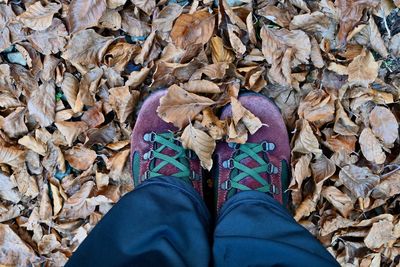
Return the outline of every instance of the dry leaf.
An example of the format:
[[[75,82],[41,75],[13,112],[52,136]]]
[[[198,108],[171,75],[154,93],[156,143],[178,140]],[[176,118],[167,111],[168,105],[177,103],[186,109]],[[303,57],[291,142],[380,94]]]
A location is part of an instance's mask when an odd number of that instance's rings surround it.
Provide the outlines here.
[[[77,137],[81,134],[88,129],[88,127],[86,123],[82,121],[75,122],[71,121],[61,121],[63,122],[59,122],[55,123],[58,129],[66,139],[67,142],[69,146],[72,146]]]
[[[215,140],[203,131],[195,128],[190,124],[184,129],[181,138],[183,147],[187,149],[193,150],[200,159],[201,165],[204,169],[211,170],[213,163],[212,159],[212,155],[215,149],[216,145]]]
[[[311,168],[313,176],[314,179],[316,183],[320,183],[329,178],[335,173],[336,169],[335,163],[331,160],[327,158],[324,154],[320,154],[322,155],[314,161],[316,162],[311,163]]]
[[[38,244],[38,249],[40,253],[44,254],[48,254],[54,250],[61,247],[61,245],[58,241],[55,235],[56,234],[50,234],[48,235],[44,235]]]
[[[193,45],[199,44],[203,45],[207,43],[211,37],[214,31],[215,22],[215,18],[207,12],[203,11],[198,11],[192,14],[183,14],[176,20],[171,32],[171,38],[174,44],[179,47],[185,49]]]
[[[342,168],[339,174],[340,179],[346,187],[348,189],[357,197],[361,197],[365,198],[369,194],[370,190],[374,188],[379,182],[379,177],[371,172],[369,168],[365,167],[360,167],[353,165],[349,165]]]
[[[211,108],[205,108],[202,113],[203,117],[201,123],[207,130],[207,133],[215,140],[219,140],[223,138],[226,134],[226,121],[219,120],[217,116],[215,116]]]
[[[298,137],[295,142],[294,146],[293,151],[305,154],[312,153],[316,155],[317,157],[321,155],[322,153],[321,149],[319,149],[319,145],[318,140],[314,134],[311,127],[307,121],[302,119],[302,123],[300,132]]]
[[[376,79],[378,75],[379,64],[375,61],[373,56],[371,52],[364,51],[351,62],[348,67],[349,78],[349,82],[353,84],[360,85],[366,87]]]
[[[37,140],[34,137],[26,135],[25,136],[18,140],[18,143],[39,154],[43,156],[45,156],[47,151],[47,149],[46,145],[41,142]]]
[[[67,150],[64,155],[69,164],[74,168],[80,170],[86,170],[91,167],[97,156],[95,151],[86,148],[80,145],[76,145],[78,146],[75,146],[71,149]]]
[[[10,137],[12,138],[16,138],[27,133],[28,132],[28,128],[26,126],[24,121],[25,117],[26,109],[24,108],[17,108],[15,111],[10,114],[5,118],[4,119],[2,127],[1,127],[6,134]]]
[[[113,108],[117,114],[117,116],[120,122],[125,122],[128,117],[133,111],[136,106],[140,93],[139,91],[130,91],[128,86],[123,86],[125,87],[119,87],[113,88],[109,90],[110,94],[110,103]]]
[[[248,130],[252,135],[256,133],[262,126],[262,123],[258,117],[257,117],[252,113],[241,105],[241,104],[236,98],[232,97],[231,96],[232,111],[232,115],[235,125],[238,125],[239,121],[243,123]]]
[[[69,73],[65,73],[64,75],[64,79],[61,86],[61,90],[62,90],[65,96],[68,103],[75,112],[76,112],[75,108],[75,104],[76,102],[79,89],[79,82],[77,78],[73,75]]]
[[[2,249],[0,252],[0,264],[7,266],[27,266],[32,263],[39,259],[38,258],[32,248],[26,245],[15,232],[11,229],[9,225],[5,224],[0,224],[0,235],[2,238],[0,241],[0,246]]]
[[[345,194],[335,187],[334,186],[330,186],[323,189],[321,195],[325,198],[338,210],[343,217],[347,218],[353,208],[353,203],[351,198]]]
[[[61,4],[55,3],[49,3],[45,6],[42,5],[40,1],[30,5],[26,11],[17,17],[23,22],[26,27],[32,28],[31,29],[39,31],[47,29],[52,23],[53,15],[61,8]]]
[[[103,14],[106,9],[106,0],[72,0],[68,10],[68,18],[70,33],[74,33],[85,29],[93,26],[97,26],[99,20]]]
[[[335,122],[333,129],[335,132],[345,136],[357,135],[358,134],[359,126],[352,121],[348,116],[346,112],[340,102],[341,101],[337,101],[336,104],[336,110],[337,108]]]
[[[139,8],[144,11],[147,15],[151,16],[155,8],[156,4],[155,0],[131,0],[132,3]]]
[[[174,85],[168,88],[167,94],[160,99],[160,105],[157,109],[157,113],[164,121],[173,123],[177,127],[181,129],[185,126],[189,124],[191,120],[205,108],[214,104],[215,102],[208,98],[196,95],[188,92],[178,86]]]
[[[302,156],[301,156],[295,165],[293,171],[293,176],[291,184],[288,188],[300,190],[302,185],[305,179],[311,176],[310,163],[312,158],[312,154],[307,154]]]
[[[24,150],[20,150],[12,147],[5,147],[0,145],[0,163],[8,164],[9,165],[13,167],[19,167],[24,162],[25,152]]]
[[[386,146],[392,145],[398,137],[398,123],[396,118],[390,110],[384,107],[376,106],[371,112],[369,117],[369,121],[371,125],[372,131]]]
[[[212,59],[213,63],[223,62],[227,62],[229,63],[233,62],[234,58],[233,54],[231,51],[224,47],[223,41],[222,38],[218,37],[219,36],[215,36],[211,38],[210,43]]]
[[[360,147],[361,145],[361,150],[366,159],[377,164],[382,164],[386,161],[386,156],[383,150],[382,151],[382,146],[378,140],[375,136],[370,128],[364,128],[360,135],[359,139]]]
[[[387,247],[388,243],[395,242],[397,237],[393,235],[393,233],[394,227],[392,222],[385,220],[381,220],[381,221],[374,223],[371,228],[368,234],[364,240],[366,246],[372,250],[376,250],[383,246]]]
[[[86,72],[87,68],[91,68],[97,66],[101,61],[108,47],[114,39],[111,37],[104,37],[98,34],[94,30],[90,29],[81,31],[73,35],[66,48],[62,55],[63,58],[71,62],[77,69],[81,71]]]
[[[17,203],[21,200],[21,196],[16,188],[17,185],[13,183],[9,177],[0,172],[0,196],[2,200],[11,201],[9,202]]]
[[[34,117],[37,122],[43,127],[46,127],[50,125],[54,122],[55,114],[55,109],[56,105],[55,100],[55,86],[53,82],[46,82],[39,86],[39,88],[32,92],[32,96],[28,101],[28,105],[29,114]]]
[[[53,205],[53,216],[57,216],[61,210],[62,209],[63,201],[63,200],[60,194],[60,191],[57,186],[50,183],[50,188],[52,193]]]
[[[221,88],[220,90],[219,86],[212,82],[207,80],[192,80],[194,81],[189,81],[189,82],[182,85],[181,86],[182,88],[191,93],[203,93],[214,94],[219,93],[221,92]]]

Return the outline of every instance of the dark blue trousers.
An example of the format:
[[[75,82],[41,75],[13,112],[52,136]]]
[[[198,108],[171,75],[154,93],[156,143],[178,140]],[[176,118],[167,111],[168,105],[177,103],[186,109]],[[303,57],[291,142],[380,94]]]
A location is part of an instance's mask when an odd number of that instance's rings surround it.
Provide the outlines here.
[[[263,193],[252,191],[238,193],[226,202],[223,207],[213,229],[210,215],[203,201],[197,192],[189,185],[176,178],[165,177],[147,180],[133,191],[124,196],[106,215],[92,231],[69,260],[66,266],[136,266],[169,266],[173,267],[188,266],[193,267],[220,266],[239,267],[250,266],[338,266],[338,264],[319,242],[304,228],[295,222],[283,207],[271,197]]]

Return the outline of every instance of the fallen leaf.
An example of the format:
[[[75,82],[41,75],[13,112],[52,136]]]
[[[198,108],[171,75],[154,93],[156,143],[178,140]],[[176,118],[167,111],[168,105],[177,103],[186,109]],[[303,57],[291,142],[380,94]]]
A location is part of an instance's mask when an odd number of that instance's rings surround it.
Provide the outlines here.
[[[232,114],[233,120],[236,126],[237,124],[238,126],[239,121],[243,123],[248,130],[252,135],[256,133],[262,126],[262,124],[261,120],[248,110],[244,107],[241,104],[236,98],[232,97],[231,96]]]
[[[39,259],[35,254],[32,248],[25,244],[17,234],[11,229],[9,225],[5,224],[0,224],[0,236],[3,236],[0,240],[0,246],[2,249],[0,252],[0,264],[7,266],[27,266],[35,262]]]
[[[191,93],[199,93],[214,94],[222,92],[218,85],[210,81],[206,80],[193,80],[181,85],[182,88]]]
[[[65,158],[72,167],[79,170],[86,170],[91,167],[97,156],[96,152],[85,147],[79,144],[79,145],[75,146],[64,153]]]
[[[271,21],[282,27],[287,28],[291,22],[292,19],[290,13],[284,8],[280,8],[275,6],[269,5],[264,6],[266,7],[261,8],[256,11],[258,15],[262,16]]]
[[[39,154],[43,156],[47,155],[46,154],[47,149],[46,145],[41,142],[37,140],[34,137],[26,135],[25,136],[18,140],[18,143]]]
[[[323,189],[321,195],[325,198],[338,210],[343,217],[347,218],[353,208],[353,204],[352,200],[349,196],[345,194],[335,187],[334,186],[330,186]]]
[[[51,24],[47,29],[40,31],[35,31],[30,35],[28,36],[28,40],[32,43],[33,47],[41,53],[45,55],[56,54],[64,48],[67,42],[65,38],[68,34],[65,26],[60,19],[54,18]]]
[[[125,166],[127,161],[130,154],[130,150],[129,149],[125,149],[125,150],[119,152],[111,158],[107,168],[110,169],[109,176],[112,180],[119,181],[122,175]]]
[[[80,31],[74,35],[68,43],[62,55],[64,59],[69,61],[82,72],[86,73],[86,70],[96,66],[101,62],[106,51],[108,47],[114,39],[111,37],[104,37],[98,34],[94,30],[90,29]],[[77,2],[82,2],[80,1],[74,1]]]
[[[51,183],[50,184],[50,188],[52,193],[53,205],[53,216],[57,216],[60,211],[61,211],[63,203],[63,200],[61,196],[60,191],[57,186]]]
[[[311,176],[310,163],[312,158],[312,154],[305,154],[307,155],[302,155],[298,160],[294,167],[293,172],[293,176],[292,181],[289,187],[290,188],[295,190],[296,188],[297,190],[301,189],[302,184],[305,179]]]
[[[171,32],[171,38],[174,44],[179,47],[185,49],[193,45],[199,44],[203,45],[207,43],[210,39],[214,31],[215,21],[214,16],[204,11],[198,11],[192,14],[183,14],[179,16],[174,25]]]
[[[201,123],[207,130],[207,133],[215,140],[219,140],[223,138],[226,134],[226,121],[219,120],[217,116],[215,116],[211,108],[207,108],[202,111],[202,113],[203,117]]]
[[[375,136],[370,128],[364,128],[360,135],[359,140],[361,150],[363,154],[368,161],[374,162],[377,164],[382,164],[386,161],[386,156],[383,150],[382,151],[382,146],[378,140]]]
[[[5,147],[0,145],[0,163],[8,164],[9,165],[13,167],[18,167],[24,162],[25,152],[24,150],[20,150],[12,147]]]
[[[316,155],[317,157],[321,155],[322,151],[319,147],[318,139],[316,137],[313,132],[311,127],[307,121],[302,119],[301,124],[301,129],[298,137],[295,142],[294,146],[293,151],[305,154],[312,153]]]
[[[83,1],[79,0],[72,0],[68,10],[68,18],[70,33],[74,33],[85,29],[93,26],[97,26],[99,20],[103,14],[106,9],[106,0],[87,0]]]
[[[340,101],[336,101],[336,114],[335,123],[333,129],[335,132],[345,136],[348,136],[357,135],[359,130],[359,126],[356,124],[349,118]]]
[[[375,61],[373,56],[371,52],[363,51],[359,56],[355,57],[353,61],[348,65],[349,81],[350,83],[363,86],[367,88],[369,84],[373,82],[377,78],[378,74],[379,64]]]
[[[189,124],[191,120],[205,108],[214,104],[215,102],[208,98],[200,96],[187,92],[178,86],[174,85],[168,88],[167,94],[160,99],[160,105],[157,109],[158,116],[160,116],[164,121],[173,123],[177,127],[181,129],[185,126]]]
[[[184,129],[184,130],[181,136],[182,144],[184,148],[193,150],[199,158],[202,167],[208,170],[211,170],[213,164],[212,155],[215,149],[216,145],[215,140],[203,131],[195,128],[190,124]]]
[[[40,1],[39,1],[29,6],[25,12],[17,17],[22,21],[25,26],[38,31],[44,30],[48,28],[52,23],[53,15],[61,8],[61,4],[55,3],[49,3],[45,6],[42,5]]]
[[[343,183],[346,187],[348,189],[355,195],[353,196],[365,198],[369,194],[370,190],[374,188],[379,182],[379,177],[371,172],[369,168],[365,167],[360,167],[353,165],[349,165],[343,167],[339,173],[339,178]]]
[[[59,122],[55,123],[58,129],[66,139],[67,142],[69,146],[72,146],[77,137],[81,134],[88,129],[88,127],[86,123],[82,121],[72,122],[74,121],[61,121],[63,122]]]
[[[329,178],[336,172],[336,167],[334,162],[326,157],[324,154],[320,154],[322,155],[314,160],[316,161],[311,163],[311,168],[313,176],[314,179],[316,183],[320,183]]]
[[[341,47],[346,44],[346,39],[348,35],[354,28],[359,22],[363,14],[363,12],[366,8],[375,7],[379,4],[379,1],[373,0],[354,0],[350,1],[344,0],[334,1],[337,7],[339,12],[338,16],[339,20],[339,29],[338,36]]]
[[[122,123],[126,121],[128,117],[134,110],[138,101],[139,95],[140,97],[140,92],[138,91],[130,91],[128,86],[123,86],[125,87],[119,87],[113,88],[109,90],[110,94],[110,103],[113,108],[115,111],[120,122]]]
[[[86,132],[87,136],[87,140],[85,144],[86,147],[90,147],[95,144],[104,145],[106,145],[115,141],[116,133],[116,129],[112,122],[100,128],[96,128],[90,129]]]
[[[223,62],[227,62],[229,63],[233,62],[234,58],[233,53],[224,46],[222,38],[218,37],[219,36],[215,36],[210,39],[210,43],[212,59],[213,63]]]
[[[372,131],[386,146],[390,146],[395,142],[399,135],[398,130],[398,123],[396,118],[390,110],[384,107],[376,106],[371,112],[369,117],[369,121],[371,125]]]
[[[182,14],[183,8],[180,4],[170,3],[162,9],[156,18],[152,21],[152,25],[153,29],[154,30],[158,31],[159,34],[165,34],[162,36],[166,35],[165,39],[169,37],[169,33],[172,29],[174,20]]]
[[[389,243],[395,242],[396,238],[397,237],[393,235],[393,229],[394,227],[392,222],[385,220],[381,220],[381,221],[374,223],[371,228],[368,234],[364,240],[366,246],[372,250],[376,250],[383,246],[389,246],[388,242]]]
[[[106,65],[113,68],[117,71],[120,72],[124,70],[126,66],[134,55],[139,53],[140,48],[137,46],[124,42],[120,42],[116,43],[109,46],[107,51],[104,56],[105,61]]]
[[[8,136],[12,138],[16,138],[27,133],[28,129],[25,123],[25,118],[26,108],[17,108],[14,112],[10,113],[6,118],[4,118],[2,129]]]
[[[105,120],[104,116],[101,109],[101,102],[99,102],[93,107],[92,107],[86,111],[84,113],[81,118],[81,120],[87,124],[88,128],[93,128],[97,127],[102,124]]]
[[[400,193],[400,183],[398,182],[400,178],[400,172],[398,171],[397,171],[387,177],[382,179],[380,183],[374,188],[371,195],[376,199],[383,198],[385,199],[391,197]]]
[[[151,16],[155,8],[156,4],[155,0],[131,0],[132,3],[136,6],[142,10],[149,16]]]
[[[2,200],[11,201],[9,202],[17,203],[21,200],[21,196],[16,188],[17,185],[13,183],[9,177],[0,172],[0,196]]]
[[[44,235],[38,244],[38,249],[40,253],[44,254],[48,254],[54,250],[61,247],[61,244],[57,239],[55,234],[51,234],[47,235]]]
[[[38,123],[43,127],[46,127],[50,125],[54,122],[55,114],[55,109],[56,105],[55,100],[55,86],[54,82],[46,82],[39,86],[39,88],[32,92],[32,95],[28,101],[28,108],[29,114],[33,116]]]

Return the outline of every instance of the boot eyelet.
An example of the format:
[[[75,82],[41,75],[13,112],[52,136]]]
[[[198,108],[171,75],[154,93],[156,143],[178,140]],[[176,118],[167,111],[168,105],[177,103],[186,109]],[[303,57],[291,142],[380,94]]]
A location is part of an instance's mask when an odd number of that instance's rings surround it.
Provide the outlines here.
[[[154,152],[155,151],[151,150],[147,152],[143,155],[143,159],[146,160],[153,160],[154,158]]]
[[[232,189],[232,185],[231,180],[227,179],[229,180],[224,181],[226,182],[221,183],[221,186],[220,186],[222,190],[228,190]]]
[[[223,162],[223,167],[226,169],[233,169],[234,167],[234,162],[232,158],[229,159]]]
[[[154,132],[149,132],[151,133],[146,133],[143,137],[144,141],[153,143],[155,141],[156,133]]]
[[[265,141],[261,143],[262,147],[262,148],[264,152],[273,151],[275,148],[276,147],[274,143]]]
[[[232,142],[227,144],[229,145],[228,146],[233,149],[236,150],[239,148],[240,144],[239,144]]]
[[[197,181],[200,180],[200,175],[199,175],[194,171],[192,171],[189,177],[189,179],[193,181]]]

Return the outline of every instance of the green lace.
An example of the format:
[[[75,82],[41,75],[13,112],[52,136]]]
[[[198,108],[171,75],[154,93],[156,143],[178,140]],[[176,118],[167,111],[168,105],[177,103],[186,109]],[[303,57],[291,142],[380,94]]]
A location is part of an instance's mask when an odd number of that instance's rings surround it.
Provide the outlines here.
[[[188,153],[191,157],[191,152],[183,148],[172,132],[162,133],[158,134],[153,132],[145,134],[144,140],[152,143],[153,147],[151,150],[144,154],[143,158],[146,160],[150,160],[149,169],[145,172],[145,177],[142,178],[143,180],[160,176],[164,176],[165,174],[160,173],[161,169],[169,164],[179,170],[171,176],[176,177],[188,182],[194,178],[195,174],[190,172],[188,156]],[[168,148],[176,152],[174,156],[163,154],[163,150]]]
[[[249,143],[238,145],[240,144],[230,144],[228,145],[236,150],[233,157],[228,160],[223,162],[223,167],[231,169],[230,178],[226,182],[222,184],[222,189],[229,190],[233,194],[237,190],[245,191],[250,190],[254,190],[266,193],[277,193],[277,188],[273,185],[267,182],[267,180],[260,175],[263,173],[267,173],[268,175],[278,173],[278,168],[271,163],[270,163],[266,152],[274,149],[276,145],[266,142],[260,143]],[[261,186],[257,188],[251,188],[239,182],[248,177],[250,177],[258,182]],[[250,168],[239,162],[249,157],[255,161],[260,165],[254,168]]]

